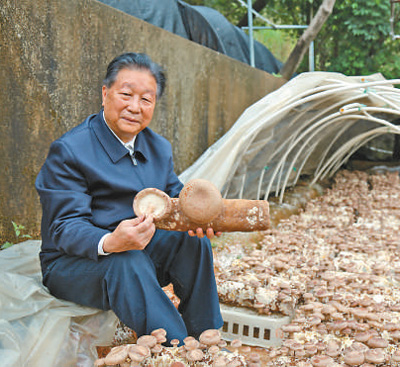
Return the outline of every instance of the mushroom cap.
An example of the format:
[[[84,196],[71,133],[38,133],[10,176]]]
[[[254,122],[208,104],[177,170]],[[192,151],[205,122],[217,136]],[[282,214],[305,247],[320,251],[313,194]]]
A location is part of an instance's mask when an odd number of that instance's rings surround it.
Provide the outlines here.
[[[185,366],[182,362],[176,361],[172,363],[169,367],[185,367]]]
[[[213,345],[208,348],[208,353],[213,355],[218,353],[220,350],[220,349],[217,345]]]
[[[306,353],[306,355],[310,357],[316,354],[318,351],[317,347],[314,345],[304,346],[305,349],[304,349]],[[328,352],[327,353],[329,356]]]
[[[134,212],[138,217],[144,215],[153,215],[154,220],[158,220],[169,214],[172,208],[171,199],[167,194],[162,191],[155,188],[147,188],[142,190],[135,196],[133,204],[133,208]]]
[[[367,352],[365,351],[369,350],[369,347],[363,343],[355,341],[354,341],[349,348],[349,350],[353,350],[363,352]]]
[[[367,341],[367,345],[372,348],[385,348],[389,345],[388,340],[385,339],[381,337],[375,336],[374,336]]]
[[[363,363],[365,359],[364,354],[363,352],[354,350],[348,350],[344,355],[344,362],[349,365],[352,366],[357,366]]]
[[[125,345],[121,345],[119,346],[113,347],[108,354],[104,359],[105,364],[108,365],[116,365],[125,362],[125,361],[128,356],[128,349]]]
[[[395,331],[391,331],[389,335],[390,335],[390,338],[396,341],[399,341],[400,339],[400,330],[393,330]]]
[[[241,350],[241,352],[247,354],[245,353],[250,353],[251,351],[251,347],[249,346],[244,346]]]
[[[221,213],[223,206],[222,196],[219,190],[209,181],[201,179],[194,179],[187,182],[179,194],[179,204],[182,211],[189,219],[196,223],[201,224],[209,223]]]
[[[363,343],[368,341],[373,336],[368,330],[366,331],[357,332],[354,336],[354,338],[357,342],[361,342]]]
[[[157,339],[157,343],[161,344],[162,343],[166,342],[166,337],[167,333],[165,329],[161,328],[157,329],[156,329],[151,332],[151,335],[156,337]]]
[[[261,367],[261,364],[258,362],[251,362],[246,365],[248,367]]]
[[[225,357],[222,356],[217,358],[213,361],[212,367],[226,367],[227,363]]]
[[[220,348],[223,348],[227,346],[227,342],[226,341],[221,339],[217,344]]]
[[[137,340],[137,344],[143,346],[145,346],[151,349],[152,348],[157,344],[157,339],[155,336],[151,335],[141,335]]]
[[[400,349],[397,350],[392,354],[391,359],[392,362],[400,362]]]
[[[162,348],[161,344],[156,344],[152,349],[151,347],[151,352],[156,354],[161,353],[162,349],[163,351],[163,346]]]
[[[129,346],[128,350],[128,354],[130,359],[135,362],[140,362],[147,358],[151,356],[151,352],[149,348],[149,347],[142,345],[137,344],[133,344]]]
[[[286,324],[288,325],[283,325],[281,326],[281,330],[286,333],[299,332],[303,329],[298,325],[290,324]]]
[[[186,358],[190,361],[201,361],[204,357],[204,353],[199,349],[192,349],[194,350],[189,350],[186,355]]]
[[[314,367],[327,367],[334,363],[334,359],[326,355],[315,355],[311,358],[311,362]]]
[[[104,358],[100,358],[98,359],[94,362],[94,366],[98,367],[105,366],[106,366],[106,363]]]
[[[383,363],[385,360],[385,354],[383,350],[383,349],[378,348],[376,349],[371,349],[365,352],[365,358],[366,362],[374,364],[375,363],[376,364]]]
[[[187,350],[191,350],[198,349],[200,344],[200,342],[195,339],[190,339],[192,340],[187,340],[185,343],[185,349]]]
[[[221,340],[221,334],[219,330],[215,329],[209,329],[204,331],[200,334],[200,335],[199,339],[200,343],[204,344],[208,346],[213,345],[217,345]]]
[[[242,341],[238,339],[235,339],[230,342],[231,347],[236,348],[240,348],[242,345]]]
[[[232,360],[227,363],[227,367],[242,367],[243,365],[241,361],[236,359],[234,359]]]
[[[180,342],[179,339],[175,339],[177,338],[173,339],[170,341],[170,344],[175,347],[176,346],[178,346]]]
[[[260,362],[261,359],[259,354],[257,352],[253,352],[249,354],[246,358],[249,362],[254,362],[252,363],[259,362]]]
[[[190,340],[197,340],[192,336],[188,336],[184,338],[183,341],[185,343],[189,341]]]

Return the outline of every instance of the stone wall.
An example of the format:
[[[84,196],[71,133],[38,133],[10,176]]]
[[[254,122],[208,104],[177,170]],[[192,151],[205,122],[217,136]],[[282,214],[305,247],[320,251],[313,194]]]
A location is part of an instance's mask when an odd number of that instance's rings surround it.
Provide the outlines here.
[[[168,79],[166,93],[159,102],[151,126],[157,132],[169,139],[173,146],[177,174],[189,166],[210,145],[223,135],[247,107],[282,84],[282,80],[182,38],[93,0],[1,0],[0,7],[0,135],[1,140],[0,181],[0,245],[6,240],[15,241],[11,221],[24,225],[27,232],[37,239],[40,235],[41,208],[34,186],[35,178],[46,156],[50,143],[65,132],[79,123],[89,114],[98,112],[101,106],[101,87],[107,65],[114,56],[127,51],[145,52],[166,68]]]

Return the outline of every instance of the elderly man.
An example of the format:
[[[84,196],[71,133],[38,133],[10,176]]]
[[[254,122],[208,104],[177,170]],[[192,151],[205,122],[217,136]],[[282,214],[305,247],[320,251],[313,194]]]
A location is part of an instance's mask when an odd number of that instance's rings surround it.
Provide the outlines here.
[[[65,134],[51,145],[48,156],[36,180],[36,187],[40,197],[43,210],[42,227],[42,249],[40,256],[44,283],[54,296],[80,304],[106,310],[112,309],[122,322],[134,330],[140,336],[158,328],[166,328],[168,340],[176,338],[182,341],[188,335],[196,337],[205,329],[222,327],[222,322],[214,274],[210,242],[199,228],[196,233],[169,232],[155,229],[152,217],[135,217],[132,206],[133,198],[141,190],[148,187],[157,188],[176,198],[183,186],[174,172],[171,147],[168,141],[148,128],[152,118],[156,102],[162,95],[165,85],[163,70],[145,54],[127,53],[117,57],[109,64],[102,89],[102,110]],[[161,288],[171,283],[180,300],[179,309],[175,307]],[[206,236],[211,238],[215,233],[209,228]]]

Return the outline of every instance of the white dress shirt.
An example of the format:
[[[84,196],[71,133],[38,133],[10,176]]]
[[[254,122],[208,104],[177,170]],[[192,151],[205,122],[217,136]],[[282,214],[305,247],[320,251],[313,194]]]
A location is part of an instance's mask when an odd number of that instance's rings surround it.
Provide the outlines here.
[[[126,143],[123,142],[115,133],[110,127],[106,121],[104,114],[104,110],[103,113],[103,118],[107,126],[113,134],[124,147],[128,149],[134,165],[138,165],[134,155],[134,145],[136,137],[136,134],[133,138],[133,139]],[[105,253],[103,249],[103,245],[105,238],[111,234],[112,233],[106,233],[100,240],[98,244],[98,255],[108,255],[111,253]]]

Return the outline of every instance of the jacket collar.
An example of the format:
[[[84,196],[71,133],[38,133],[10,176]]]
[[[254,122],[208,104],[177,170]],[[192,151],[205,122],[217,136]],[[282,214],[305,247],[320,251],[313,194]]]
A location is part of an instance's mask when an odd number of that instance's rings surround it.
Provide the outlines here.
[[[103,109],[96,115],[95,115],[91,122],[92,127],[95,134],[101,144],[109,156],[113,163],[116,163],[122,158],[126,155],[129,155],[129,151],[114,135],[107,125],[103,117]],[[136,136],[135,145],[135,156],[140,159],[147,160],[146,156],[148,156],[148,149],[145,143],[144,133],[146,129],[145,129]]]

